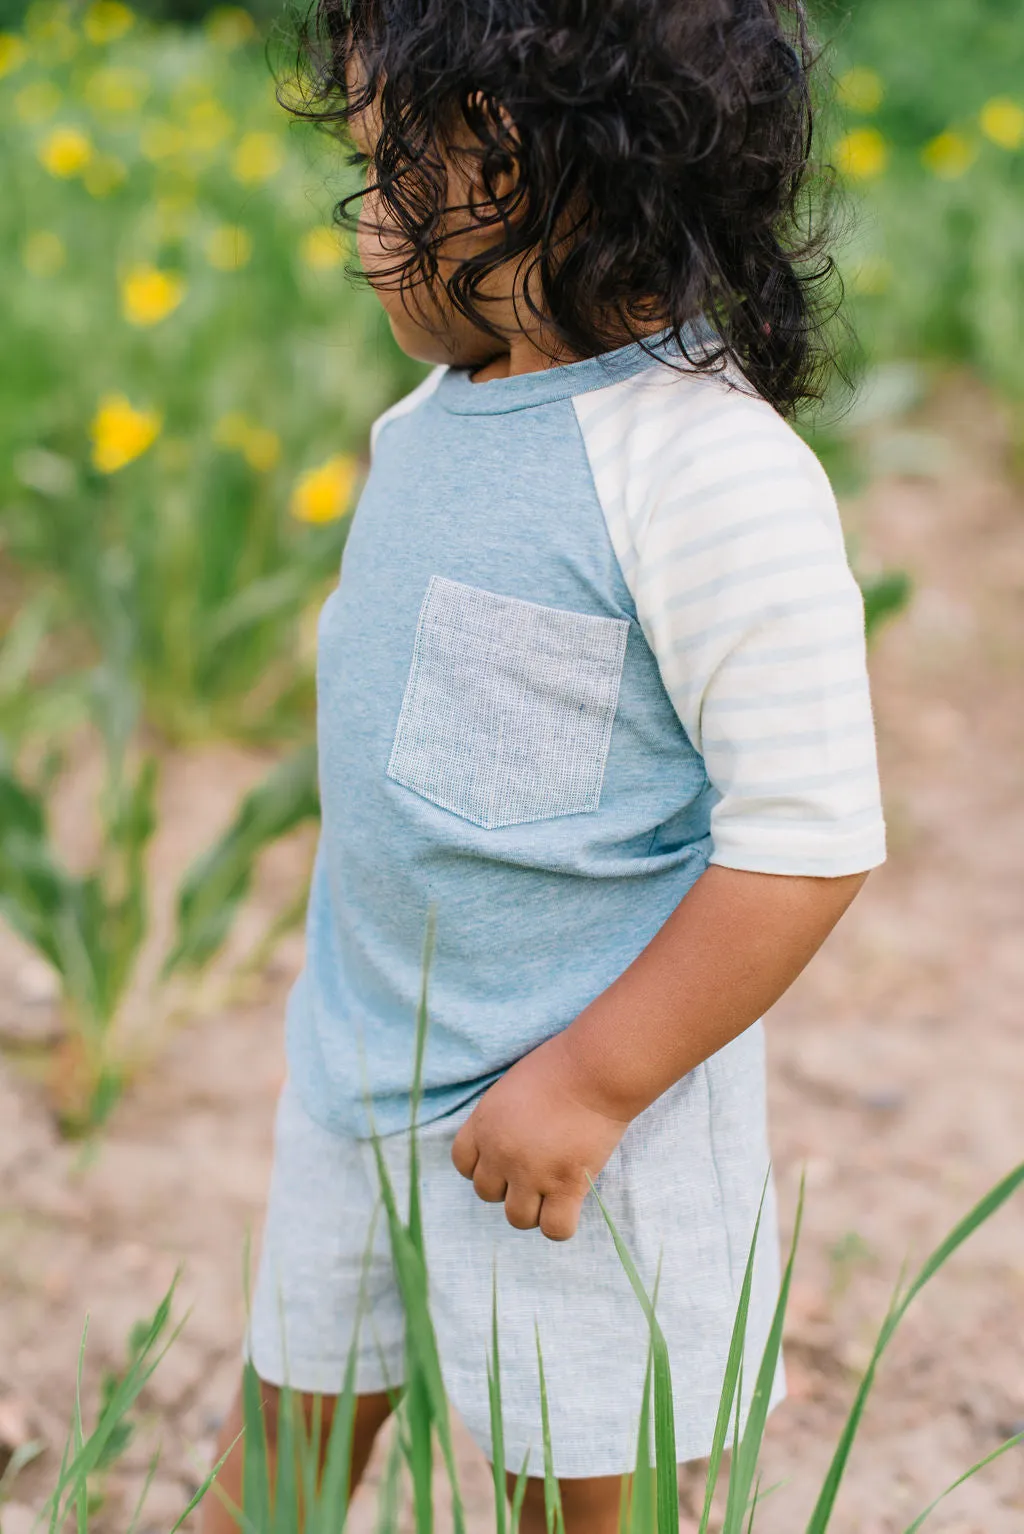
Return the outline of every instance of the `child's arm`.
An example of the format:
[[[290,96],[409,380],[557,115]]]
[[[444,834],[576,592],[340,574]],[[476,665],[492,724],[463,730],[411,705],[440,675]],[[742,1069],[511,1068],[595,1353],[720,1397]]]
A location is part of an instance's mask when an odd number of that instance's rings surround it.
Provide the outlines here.
[[[830,878],[778,876],[711,866],[632,965],[562,1032],[523,1058],[487,1092],[456,1138],[452,1154],[456,1166],[486,1202],[505,1202],[507,1217],[518,1228],[540,1227],[548,1238],[563,1240],[574,1235],[589,1180],[600,1172],[631,1121],[682,1077],[749,1027],[785,992],[812,957],[860,889],[867,874]]]

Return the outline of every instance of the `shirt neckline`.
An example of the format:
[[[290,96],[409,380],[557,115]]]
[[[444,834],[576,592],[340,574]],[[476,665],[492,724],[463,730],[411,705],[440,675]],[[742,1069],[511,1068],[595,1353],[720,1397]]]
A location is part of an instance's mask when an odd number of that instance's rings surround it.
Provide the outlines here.
[[[665,329],[640,342],[634,342],[595,357],[511,377],[476,383],[472,382],[470,369],[449,367],[441,378],[436,397],[445,409],[456,414],[503,414],[534,407],[610,386],[650,367],[663,365],[658,354],[679,350],[671,345],[671,331]]]

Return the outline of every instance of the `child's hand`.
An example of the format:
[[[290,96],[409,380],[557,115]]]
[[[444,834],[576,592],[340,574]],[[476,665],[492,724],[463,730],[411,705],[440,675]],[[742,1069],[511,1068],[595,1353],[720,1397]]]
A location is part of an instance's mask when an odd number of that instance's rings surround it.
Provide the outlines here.
[[[629,1121],[611,1116],[599,1104],[597,1091],[584,1081],[561,1034],[526,1055],[487,1091],[454,1140],[451,1157],[458,1171],[473,1183],[479,1198],[490,1203],[504,1202],[507,1221],[519,1230],[538,1227],[550,1240],[567,1240],[576,1232],[583,1200],[589,1190],[588,1177],[596,1178],[623,1136]]]

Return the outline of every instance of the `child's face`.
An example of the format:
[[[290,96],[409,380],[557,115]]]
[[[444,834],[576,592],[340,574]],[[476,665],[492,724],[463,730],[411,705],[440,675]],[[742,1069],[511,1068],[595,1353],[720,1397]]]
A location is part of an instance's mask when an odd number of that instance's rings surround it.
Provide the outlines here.
[[[357,231],[357,247],[362,268],[387,314],[396,341],[404,352],[420,361],[476,368],[506,349],[498,338],[480,329],[450,305],[440,282],[436,290],[423,283],[398,289],[386,275],[407,257],[405,238],[390,219],[381,194],[369,190],[363,197]],[[472,196],[471,182],[464,168],[448,164],[450,200],[456,211],[448,215],[448,229],[437,258],[442,281],[486,243],[486,237],[475,228],[466,207]],[[350,121],[351,138],[358,152],[372,160],[380,127],[372,108]],[[501,330],[514,308],[511,291],[502,293],[500,276],[493,283],[494,324]]]

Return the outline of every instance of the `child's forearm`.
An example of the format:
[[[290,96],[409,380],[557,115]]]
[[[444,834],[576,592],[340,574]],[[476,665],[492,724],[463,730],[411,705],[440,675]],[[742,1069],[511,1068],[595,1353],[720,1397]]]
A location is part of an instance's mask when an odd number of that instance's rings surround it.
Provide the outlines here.
[[[594,1092],[603,1112],[629,1121],[700,1063],[741,1033],[778,1000],[804,968],[862,887],[866,873],[834,878],[780,876],[737,871],[716,865],[709,867],[632,965],[579,1015],[561,1037],[569,1064],[587,1095]]]
[[[708,869],[633,964],[564,1030],[522,1058],[486,1092],[452,1143],[453,1162],[485,1201],[504,1202],[508,1221],[521,1229],[537,1226],[552,1239],[567,1239],[574,1233],[590,1179],[598,1175],[633,1119],[687,1073],[747,1028],[783,993],[808,962],[855,895],[865,876],[819,879],[746,873],[715,866]]]

